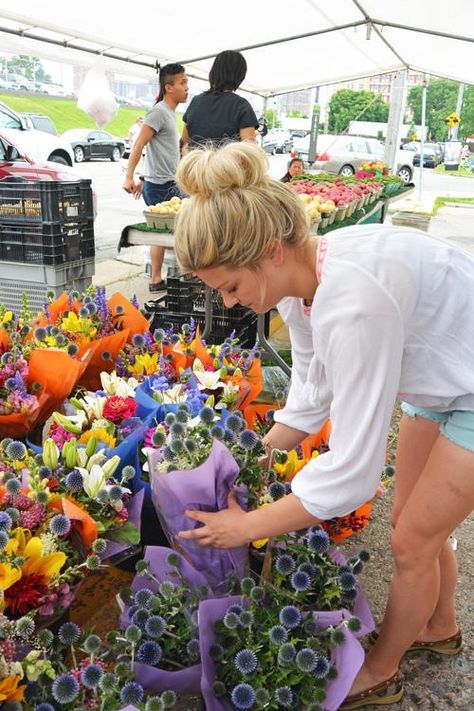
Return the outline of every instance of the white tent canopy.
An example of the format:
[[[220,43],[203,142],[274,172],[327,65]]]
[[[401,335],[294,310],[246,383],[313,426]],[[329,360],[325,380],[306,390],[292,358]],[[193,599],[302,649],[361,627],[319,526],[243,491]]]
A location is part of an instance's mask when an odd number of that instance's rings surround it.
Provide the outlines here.
[[[474,50],[474,0],[457,0],[454,6],[440,0],[397,0],[396,4],[381,0],[333,0],[332,4],[319,0],[241,0],[237,4],[219,0],[183,0],[173,3],[156,0],[141,0],[135,7],[128,2],[114,2],[83,0],[79,3],[66,3],[55,0],[22,0],[20,16],[17,1],[0,0],[0,51],[30,53],[64,62],[92,64],[101,53],[108,68],[121,72],[153,77],[155,62],[182,61],[190,74],[206,79],[214,56],[224,49],[240,49],[247,59],[248,71],[243,89],[265,96],[407,68],[473,84]]]

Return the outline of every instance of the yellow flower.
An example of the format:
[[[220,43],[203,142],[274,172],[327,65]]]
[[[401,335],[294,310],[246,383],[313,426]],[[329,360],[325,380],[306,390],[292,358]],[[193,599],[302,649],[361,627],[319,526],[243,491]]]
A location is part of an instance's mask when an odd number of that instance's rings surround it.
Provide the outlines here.
[[[289,481],[304,467],[308,460],[304,459],[299,459],[296,450],[291,450],[288,454],[287,461],[283,464],[274,463],[274,469],[280,476],[282,478]],[[315,458],[319,455],[316,449],[313,453],[311,458]]]
[[[139,354],[136,356],[134,365],[130,366],[130,370],[134,376],[139,376],[144,374],[149,375],[155,374],[159,367],[158,364],[158,360],[159,354],[155,353],[151,355],[148,353],[143,354]]]
[[[11,321],[13,317],[13,312],[11,311],[6,311],[1,321],[0,322],[0,326],[8,323],[11,322]]]
[[[17,571],[6,564],[4,566],[10,568],[13,574],[18,573],[17,577],[7,585],[0,583],[0,587],[8,587],[18,580],[23,575],[28,575],[36,573],[47,578],[58,575],[60,570],[66,561],[66,555],[59,551],[43,556],[43,544],[40,538],[36,536],[32,536],[29,530],[21,528],[17,528],[12,534],[10,540],[5,547],[5,551],[9,554],[20,556],[26,559],[21,568]],[[5,571],[7,575],[9,571]]]
[[[87,444],[92,436],[96,437],[100,441],[106,443],[110,448],[114,448],[116,443],[116,438],[107,432],[105,428],[98,427],[92,430],[89,430],[82,434],[78,442],[82,444]]]
[[[0,563],[0,590],[6,590],[20,579],[22,574],[20,569],[12,567],[9,563]]]
[[[67,317],[63,317],[60,326],[62,330],[78,333],[82,333],[92,339],[96,334],[96,329],[90,319],[78,317],[73,311],[69,312]]]
[[[0,701],[15,701],[19,702],[23,700],[26,687],[26,685],[18,686],[21,680],[21,676],[8,676],[0,681]]]

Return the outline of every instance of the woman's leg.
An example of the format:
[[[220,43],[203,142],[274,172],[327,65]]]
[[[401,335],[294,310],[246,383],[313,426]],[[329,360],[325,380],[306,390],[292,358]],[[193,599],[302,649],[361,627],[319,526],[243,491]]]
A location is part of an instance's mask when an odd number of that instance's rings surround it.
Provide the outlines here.
[[[390,677],[397,669],[402,656],[428,622],[437,608],[439,597],[440,578],[438,558],[449,535],[469,514],[474,507],[474,454],[440,435],[436,440],[423,470],[397,521],[392,543],[395,568],[386,612],[377,642],[369,653],[351,692],[356,693]]]
[[[394,502],[392,512],[392,525],[395,527],[399,517],[427,461],[432,448],[439,434],[439,424],[420,416],[410,417],[404,414],[400,422],[396,459],[396,473]],[[440,575],[440,594],[437,606],[425,629],[421,630],[416,639],[422,641],[434,641],[446,638],[456,633],[457,629],[455,610],[455,593],[457,578],[457,561],[449,539],[444,545],[439,557]]]

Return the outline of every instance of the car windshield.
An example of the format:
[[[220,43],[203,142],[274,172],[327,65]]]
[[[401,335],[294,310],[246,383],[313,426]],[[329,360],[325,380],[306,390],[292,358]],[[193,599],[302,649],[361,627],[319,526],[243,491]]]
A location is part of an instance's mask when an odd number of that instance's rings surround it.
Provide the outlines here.
[[[70,129],[63,133],[62,137],[69,141],[74,140],[84,140],[87,136],[90,130],[86,129]]]

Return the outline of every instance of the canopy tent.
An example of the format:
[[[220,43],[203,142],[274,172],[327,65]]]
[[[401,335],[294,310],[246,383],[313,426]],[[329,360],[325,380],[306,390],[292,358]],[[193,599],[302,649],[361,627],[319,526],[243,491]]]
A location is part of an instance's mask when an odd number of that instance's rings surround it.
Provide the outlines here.
[[[128,2],[101,2],[86,0],[75,4],[48,0],[21,0],[21,16],[16,12],[17,0],[0,0],[0,46],[2,51],[31,53],[65,62],[92,64],[101,54],[107,67],[116,71],[151,77],[157,62],[182,61],[190,75],[205,81],[214,56],[224,49],[240,49],[245,54],[248,64],[248,73],[242,89],[266,96],[408,68],[412,70],[473,84],[474,50],[474,5],[472,0],[458,0],[452,8],[440,0],[400,0],[390,4],[383,0],[333,0],[332,4],[319,0],[242,0],[236,5],[220,0],[182,0],[178,3],[142,0],[135,7]]]

